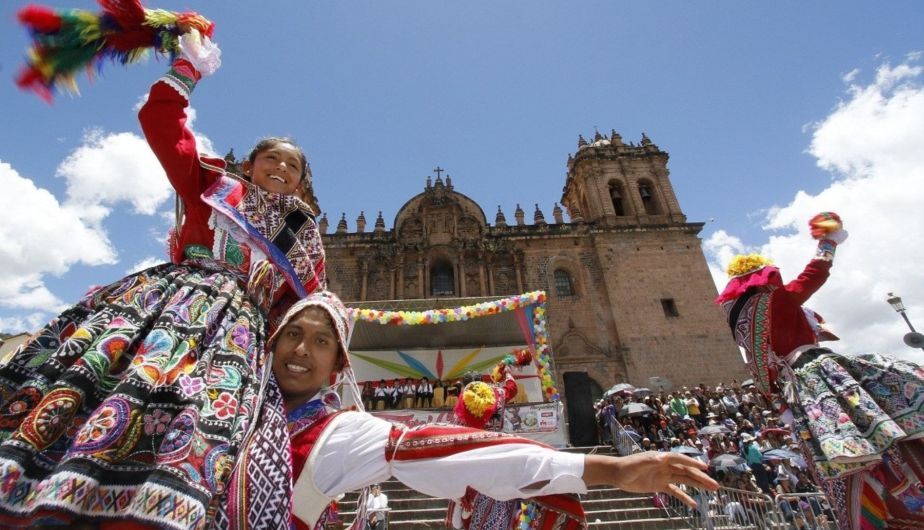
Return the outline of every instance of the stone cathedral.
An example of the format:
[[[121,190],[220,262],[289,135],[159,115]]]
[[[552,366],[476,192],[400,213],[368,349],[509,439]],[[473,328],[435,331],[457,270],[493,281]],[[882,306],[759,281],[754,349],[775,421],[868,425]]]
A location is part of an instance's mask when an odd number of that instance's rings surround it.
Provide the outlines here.
[[[518,204],[512,221],[499,210],[490,220],[482,207],[455,187],[439,167],[420,192],[403,204],[390,228],[380,214],[369,229],[362,213],[351,230],[344,216],[331,228],[325,215],[320,221],[327,257],[330,288],[349,302],[382,301],[382,309],[418,309],[466,305],[462,298],[495,297],[542,289],[549,293],[548,316],[557,383],[567,403],[572,426],[580,409],[589,408],[592,398],[619,381],[658,390],[658,385],[709,385],[746,377],[744,365],[721,310],[711,302],[716,294],[698,236],[705,223],[687,221],[670,182],[667,154],[643,134],[639,144],[625,142],[615,131],[607,138],[597,132],[590,143],[580,136],[576,153],[567,158],[567,174],[560,199],[548,219],[538,206],[526,213]]]

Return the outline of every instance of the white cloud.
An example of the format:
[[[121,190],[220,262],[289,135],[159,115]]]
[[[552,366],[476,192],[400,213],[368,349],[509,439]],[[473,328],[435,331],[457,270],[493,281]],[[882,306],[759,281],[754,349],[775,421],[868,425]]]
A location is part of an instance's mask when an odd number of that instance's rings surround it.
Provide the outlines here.
[[[47,275],[63,275],[76,263],[92,266],[117,263],[117,255],[108,238],[103,222],[115,209],[125,204],[136,214],[163,216],[164,205],[172,204],[173,192],[161,166],[143,138],[130,132],[108,133],[100,129],[89,129],[79,144],[57,167],[56,176],[66,180],[65,200],[61,201],[47,190],[36,186],[30,179],[23,177],[8,163],[0,163],[0,229],[0,308],[34,312],[27,316],[15,315],[0,318],[0,329],[21,329],[45,320],[53,313],[62,310],[65,303],[48,289],[44,282]],[[215,153],[212,144],[207,137],[194,132],[201,153]],[[132,271],[163,261],[149,258],[134,264]],[[188,124],[195,122],[195,111],[190,107]]]
[[[138,261],[134,264],[127,270],[125,272],[127,275],[135,273],[163,263],[165,262],[165,259],[152,256],[148,256]]]
[[[924,328],[924,247],[920,243],[924,238],[924,81],[924,68],[913,64],[914,55],[907,62],[894,67],[886,63],[877,70],[874,81],[859,85],[857,72],[845,77],[847,97],[836,106],[829,115],[812,126],[812,138],[808,152],[817,158],[817,166],[832,173],[831,186],[814,195],[799,190],[789,204],[768,208],[763,229],[772,233],[764,243],[751,246],[774,259],[786,279],[793,279],[812,256],[814,244],[808,233],[807,220],[818,211],[830,210],[840,213],[851,238],[838,249],[831,279],[808,303],[829,321],[842,340],[833,347],[846,353],[883,352],[920,360],[921,353],[904,345],[900,339],[908,330],[904,322],[884,301],[890,290],[903,296],[910,318]],[[727,262],[732,254],[752,249],[733,236],[721,231],[712,235],[703,245],[715,275]],[[724,274],[716,279],[720,289],[725,286]]]
[[[0,329],[8,333],[33,332],[48,322],[48,317],[46,313],[32,313],[22,316],[6,317],[0,317]]]
[[[44,286],[42,279],[45,274],[62,275],[74,264],[99,265],[115,262],[116,255],[105,233],[100,229],[87,225],[81,217],[79,209],[61,203],[47,190],[36,187],[32,181],[23,177],[7,163],[0,162],[0,206],[0,264],[0,307],[54,311],[62,308],[62,302]]]
[[[82,145],[73,151],[57,168],[56,175],[67,180],[67,202],[82,210],[84,218],[93,222],[100,222],[109,212],[112,206],[121,202],[129,202],[135,212],[147,215],[153,215],[157,208],[171,196],[171,187],[162,168],[145,140],[136,134],[125,132],[107,134],[98,129],[92,129],[85,134]]]

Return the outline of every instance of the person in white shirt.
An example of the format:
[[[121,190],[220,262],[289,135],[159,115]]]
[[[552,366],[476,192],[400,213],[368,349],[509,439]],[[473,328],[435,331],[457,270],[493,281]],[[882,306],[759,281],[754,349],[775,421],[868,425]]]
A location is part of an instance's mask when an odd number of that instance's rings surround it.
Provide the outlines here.
[[[386,513],[388,509],[388,499],[386,495],[381,492],[381,486],[373,483],[370,494],[366,502],[367,523],[366,530],[384,530],[386,522]]]
[[[237,496],[219,509],[212,528],[233,529],[246,527],[236,521],[253,523],[279,521],[285,525],[265,524],[266,528],[310,530],[327,519],[326,509],[335,496],[395,477],[411,488],[434,497],[461,498],[469,486],[497,500],[587,492],[588,487],[605,484],[631,492],[664,492],[672,495],[691,508],[697,506],[693,498],[679,488],[680,484],[716,491],[719,485],[704,473],[708,466],[677,453],[644,452],[620,458],[560,452],[529,439],[456,425],[427,424],[412,428],[393,424],[359,410],[342,410],[339,395],[327,385],[333,376],[349,382],[344,391],[355,393],[354,403],[361,403],[350,363],[347,342],[353,321],[335,294],[317,291],[292,306],[269,342],[275,384],[264,400],[260,419],[244,448],[230,481]],[[362,501],[357,517],[364,522],[367,503]],[[275,477],[292,477],[289,488]],[[279,458],[281,445],[290,457]]]

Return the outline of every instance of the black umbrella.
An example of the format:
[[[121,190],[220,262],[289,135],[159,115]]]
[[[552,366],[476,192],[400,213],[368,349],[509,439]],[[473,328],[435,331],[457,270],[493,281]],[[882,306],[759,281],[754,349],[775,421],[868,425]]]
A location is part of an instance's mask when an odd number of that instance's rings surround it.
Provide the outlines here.
[[[710,436],[720,434],[726,434],[732,432],[728,428],[722,425],[709,425],[702,428],[698,432],[699,436]]]

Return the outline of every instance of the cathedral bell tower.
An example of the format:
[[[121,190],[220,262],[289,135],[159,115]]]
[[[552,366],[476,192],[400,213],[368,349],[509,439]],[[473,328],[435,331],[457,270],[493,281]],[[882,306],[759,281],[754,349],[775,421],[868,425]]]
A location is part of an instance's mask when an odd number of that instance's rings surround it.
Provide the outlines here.
[[[639,145],[624,143],[620,135],[613,130],[608,138],[597,132],[590,143],[579,135],[577,152],[568,158],[568,171],[561,202],[568,212],[572,222],[584,222],[608,226],[671,225],[686,223],[686,218],[682,211],[672,188],[667,167],[668,154],[660,149],[643,133]]]

